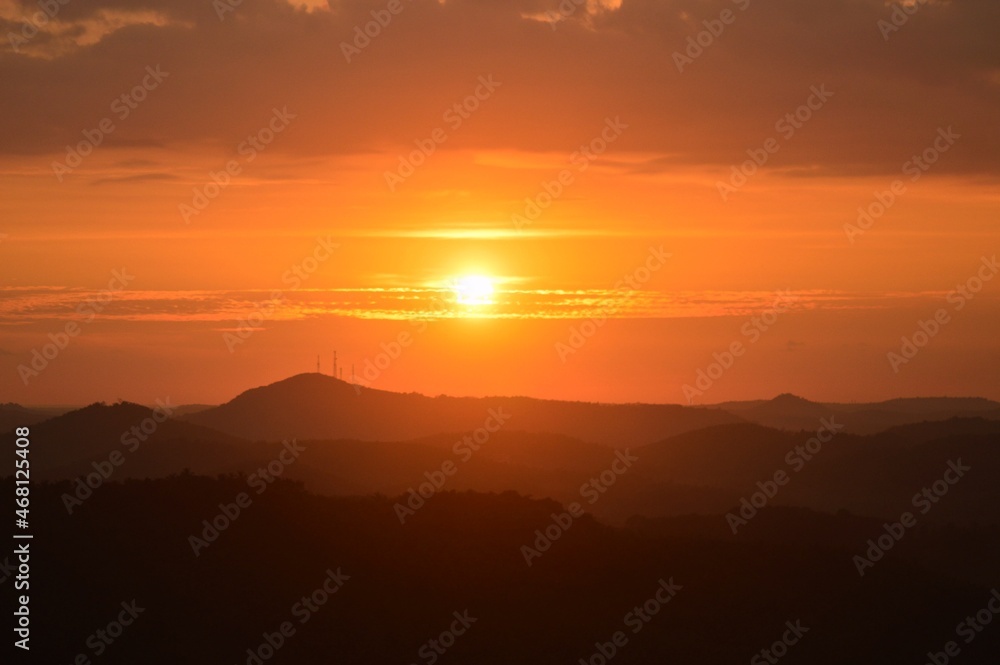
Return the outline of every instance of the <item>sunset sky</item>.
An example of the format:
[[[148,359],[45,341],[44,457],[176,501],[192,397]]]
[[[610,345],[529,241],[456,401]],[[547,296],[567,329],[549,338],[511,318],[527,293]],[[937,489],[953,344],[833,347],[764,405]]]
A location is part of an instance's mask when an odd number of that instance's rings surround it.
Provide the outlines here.
[[[245,389],[315,369],[317,354],[330,374],[335,349],[347,380],[352,363],[373,388],[455,395],[521,394],[547,398],[704,404],[792,392],[814,400],[866,401],[909,396],[974,395],[1000,399],[1000,279],[995,279],[1000,238],[1000,51],[996,42],[1000,5],[994,0],[933,0],[901,6],[870,0],[444,0],[292,2],[280,0],[54,0],[50,3],[0,0],[0,393],[0,403],[73,404],[112,400],[218,403]],[[691,393],[715,362],[728,366]]]

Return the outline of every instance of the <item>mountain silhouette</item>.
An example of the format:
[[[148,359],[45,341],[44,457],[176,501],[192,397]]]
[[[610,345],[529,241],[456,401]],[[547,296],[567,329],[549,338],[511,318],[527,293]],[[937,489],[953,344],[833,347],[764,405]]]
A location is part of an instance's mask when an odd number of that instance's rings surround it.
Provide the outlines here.
[[[634,462],[587,506],[594,515],[609,523],[621,524],[634,515],[657,517],[690,513],[725,514],[781,471],[789,478],[768,506],[795,506],[833,513],[842,510],[885,519],[897,517],[917,491],[938,479],[953,459],[975,468],[953,493],[930,513],[925,521],[1000,524],[1000,490],[991,479],[1000,476],[1000,421],[957,418],[945,421],[897,427],[871,436],[839,432],[806,459],[797,453],[817,432],[792,432],[744,422],[710,426],[624,449]],[[548,497],[567,503],[595,497],[585,486],[609,470],[619,454],[607,446],[552,433],[500,429],[472,448],[467,432],[444,433],[406,441],[295,439],[304,452],[280,472],[284,477],[304,482],[309,490],[328,495],[403,494],[434,479],[435,490],[516,491],[527,496]],[[49,442],[36,450],[36,474],[44,479],[74,479],[90,474],[117,454],[114,480],[160,478],[187,470],[202,474],[235,473],[253,474],[280,455],[283,443],[240,439],[185,420],[169,419],[158,425],[141,445],[126,446],[137,423],[150,423],[157,413],[134,403],[96,404],[33,426],[35,440]],[[445,464],[450,465],[448,475],[440,473]]]
[[[743,663],[778,637],[790,616],[816,628],[794,652],[803,663],[842,663],[862,649],[887,664],[917,662],[944,640],[955,619],[980,609],[1000,583],[995,563],[1000,554],[1000,427],[990,403],[894,401],[885,405],[825,405],[786,395],[724,409],[645,405],[608,405],[513,398],[437,398],[364,389],[322,375],[302,375],[244,393],[220,407],[159,410],[131,403],[93,404],[31,425],[32,524],[43,547],[33,557],[33,619],[58,636],[38,643],[36,655],[46,662],[70,662],[95,631],[94,609],[110,612],[132,597],[149,610],[101,662],[257,662],[246,652],[273,633],[295,602],[341,565],[353,578],[280,652],[287,662],[413,662],[420,645],[441,634],[440,623],[468,606],[481,621],[446,658],[470,664],[578,662],[606,645],[627,611],[650,596],[659,581],[674,576],[683,590],[614,663]],[[917,514],[916,523],[861,577],[855,559],[885,539],[904,510]],[[987,631],[962,652],[962,663],[993,663],[1000,636]],[[908,421],[872,434],[849,432],[847,420],[864,415],[870,423]],[[737,513],[755,493],[753,514],[734,535],[727,513]],[[930,486],[942,492],[926,513],[916,510],[913,498]],[[497,431],[474,434],[491,417],[506,421]],[[763,489],[780,471],[788,479],[763,498]],[[422,496],[405,522],[397,511]],[[529,567],[525,545],[544,551]],[[816,446],[818,431],[832,427],[836,433]],[[573,521],[561,516],[575,503],[581,512]],[[751,419],[771,419],[789,427],[769,427]],[[954,482],[941,479],[955,468],[964,470]],[[206,542],[195,553],[190,542],[195,534]],[[15,485],[9,477],[0,481],[10,496]],[[965,408],[977,417],[949,416]],[[935,639],[914,641],[914,630]]]
[[[7,432],[17,427],[30,426],[34,424],[55,417],[72,409],[68,408],[48,407],[26,407],[16,403],[2,403],[0,407],[0,432]]]
[[[727,402],[709,407],[725,410],[745,420],[774,428],[796,431],[803,430],[815,430],[819,425],[819,418],[835,417],[847,433],[871,434],[902,425],[946,420],[957,417],[1000,420],[1000,403],[981,398],[903,398],[873,403],[825,403],[813,402],[793,394],[785,393],[772,399],[741,402]]]
[[[125,469],[118,477],[158,477],[186,467],[207,472],[229,466],[250,451],[232,449],[238,440],[228,435],[197,425],[167,417],[166,412],[127,402],[113,404],[95,403],[81,409],[71,411],[32,426],[32,440],[47,442],[44,446],[36,448],[33,469],[41,478],[69,478],[94,472],[93,464],[106,462],[111,454],[116,452],[128,463],[119,465]]]
[[[298,375],[270,385],[246,391],[226,404],[184,416],[187,421],[247,439],[280,440],[293,437],[303,439],[408,440],[449,432],[469,432],[481,427],[492,410],[500,409],[511,416],[504,429],[552,433],[617,447],[645,444],[673,435],[711,425],[736,422],[741,419],[726,412],[687,408],[678,405],[606,404],[544,400],[522,397],[467,398],[397,393],[357,386],[328,376],[314,373]]]

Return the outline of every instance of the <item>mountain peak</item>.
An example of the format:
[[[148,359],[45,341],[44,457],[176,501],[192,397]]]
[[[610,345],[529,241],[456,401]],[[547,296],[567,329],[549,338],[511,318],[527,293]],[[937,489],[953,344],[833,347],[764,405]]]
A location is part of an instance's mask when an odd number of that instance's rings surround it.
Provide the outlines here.
[[[809,400],[791,393],[781,393],[771,400],[771,404],[782,405],[811,405],[816,403]]]

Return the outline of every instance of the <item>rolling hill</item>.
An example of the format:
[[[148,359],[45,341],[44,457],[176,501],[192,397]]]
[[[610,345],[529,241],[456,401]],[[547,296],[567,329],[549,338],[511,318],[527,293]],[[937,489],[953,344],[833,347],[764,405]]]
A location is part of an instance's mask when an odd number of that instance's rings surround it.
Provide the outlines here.
[[[835,417],[846,433],[871,434],[903,425],[947,420],[953,418],[981,418],[1000,421],[1000,403],[981,398],[903,398],[874,403],[819,403],[786,393],[772,399],[740,402],[727,402],[702,408],[723,410],[747,421],[779,429],[794,431],[815,429],[821,417]]]
[[[246,439],[281,440],[294,437],[300,439],[347,439],[385,441],[416,439],[446,432],[470,432],[482,426],[492,412],[510,415],[503,429],[556,434],[615,447],[637,446],[711,425],[739,422],[739,418],[726,412],[667,405],[631,404],[618,405],[542,400],[523,397],[458,398],[445,396],[431,397],[363,388],[322,374],[301,374],[270,385],[246,391],[226,404],[183,416],[187,421]]]

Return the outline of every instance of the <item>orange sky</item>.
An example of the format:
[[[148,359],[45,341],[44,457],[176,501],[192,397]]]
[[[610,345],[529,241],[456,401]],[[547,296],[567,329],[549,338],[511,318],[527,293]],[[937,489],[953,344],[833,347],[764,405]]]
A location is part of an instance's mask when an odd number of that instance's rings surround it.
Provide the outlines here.
[[[389,390],[687,403],[691,386],[737,343],[744,351],[692,401],[706,403],[794,392],[816,400],[869,400],[918,395],[980,395],[998,399],[1000,287],[990,263],[998,248],[996,168],[1000,59],[984,26],[1000,11],[989,1],[928,3],[886,41],[876,23],[889,12],[880,2],[824,0],[815,4],[654,0],[593,3],[551,25],[558,1],[412,0],[347,62],[342,47],[386,2],[311,3],[308,9],[277,0],[248,0],[220,19],[206,2],[106,1],[64,8],[30,40],[3,44],[0,62],[6,93],[0,103],[0,400],[36,404],[106,400],[219,402],[241,390],[313,368],[319,352],[329,373],[334,349],[360,372],[404,334],[407,344],[366,383]],[[726,9],[734,21],[679,73],[673,55]],[[488,305],[456,304],[452,282],[463,275],[488,275],[495,289]],[[935,317],[944,321],[905,365],[890,357]],[[26,3],[0,2],[4,34],[21,34]],[[69,324],[77,331],[53,358],[24,370]],[[68,172],[66,146],[100,142]],[[130,277],[96,311],[115,269]],[[730,176],[753,156],[762,162],[742,184]],[[604,322],[577,344],[590,316]],[[858,227],[859,206],[877,213]],[[254,333],[233,343],[247,319]],[[399,160],[420,161],[410,176]]]

